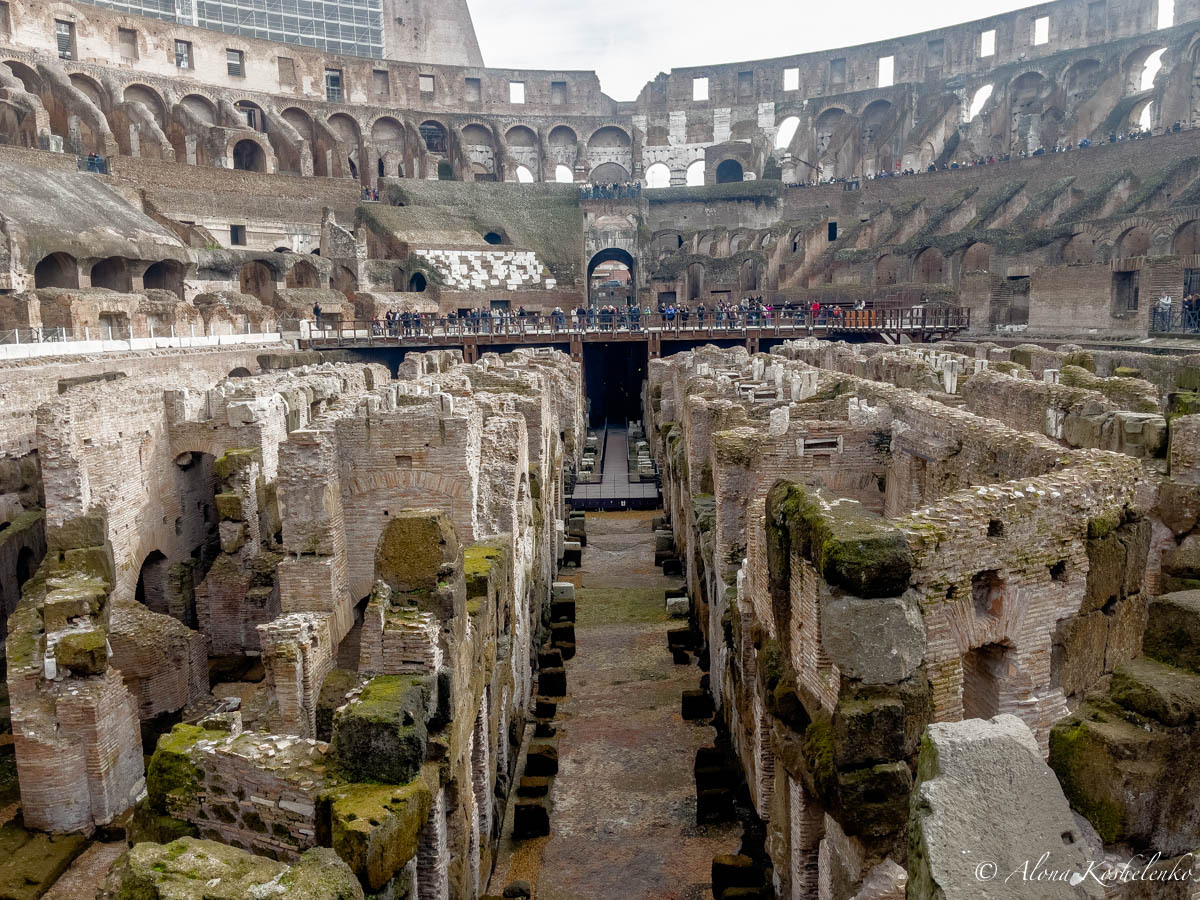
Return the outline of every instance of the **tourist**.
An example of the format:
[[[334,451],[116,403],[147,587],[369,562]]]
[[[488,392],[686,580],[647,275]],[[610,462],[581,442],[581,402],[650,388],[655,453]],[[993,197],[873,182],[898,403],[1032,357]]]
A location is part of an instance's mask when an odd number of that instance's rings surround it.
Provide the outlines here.
[[[322,330],[322,311],[319,302],[315,302],[312,311],[317,330]]]

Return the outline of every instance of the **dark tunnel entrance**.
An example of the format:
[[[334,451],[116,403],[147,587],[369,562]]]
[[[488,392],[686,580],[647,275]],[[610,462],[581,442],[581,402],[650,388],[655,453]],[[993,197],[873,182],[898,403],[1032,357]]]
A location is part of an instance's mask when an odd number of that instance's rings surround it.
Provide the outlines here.
[[[584,344],[584,370],[589,409],[590,424],[594,426],[640,420],[642,416],[641,401],[642,384],[647,376],[648,345],[641,341],[623,342],[588,342]]]

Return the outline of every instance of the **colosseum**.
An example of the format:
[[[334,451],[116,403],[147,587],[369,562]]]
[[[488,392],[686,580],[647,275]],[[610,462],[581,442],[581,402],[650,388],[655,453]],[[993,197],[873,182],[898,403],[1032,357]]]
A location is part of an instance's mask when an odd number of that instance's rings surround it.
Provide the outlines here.
[[[950,27],[822,52],[669,70],[617,102],[592,71],[487,68],[466,0],[0,0],[0,631],[0,900],[624,900],[977,900],[1198,900],[1200,878],[1200,0],[1057,0]]]

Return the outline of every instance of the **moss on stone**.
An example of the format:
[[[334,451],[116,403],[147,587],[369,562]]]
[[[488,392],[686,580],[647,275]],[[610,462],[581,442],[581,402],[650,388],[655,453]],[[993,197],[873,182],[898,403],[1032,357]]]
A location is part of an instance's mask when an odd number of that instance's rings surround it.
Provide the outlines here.
[[[78,676],[101,675],[107,669],[107,638],[103,630],[93,629],[88,631],[67,633],[57,643],[54,649],[56,662]]]
[[[1107,844],[1121,840],[1125,830],[1125,819],[1123,806],[1095,789],[1112,782],[1101,743],[1096,739],[1086,718],[1076,716],[1055,725],[1050,734],[1049,743],[1049,764],[1055,772],[1072,807],[1090,822]]]
[[[215,494],[215,502],[218,513],[222,521],[244,521],[242,497],[236,493],[224,492]]]
[[[477,543],[464,548],[464,574],[466,582],[466,595],[468,599],[487,595],[490,576],[497,561],[505,558],[506,551],[503,546],[493,543]]]
[[[338,768],[352,781],[377,781],[392,784],[403,784],[414,778],[425,756],[427,736],[426,724],[429,714],[432,686],[428,678],[389,675],[376,677],[367,684],[358,698],[340,709],[334,716],[332,748]]]
[[[199,740],[220,740],[228,736],[220,731],[210,731],[189,724],[177,724],[169,733],[161,735],[147,769],[146,784],[151,811],[161,814],[169,813],[171,803],[184,802],[201,786],[202,772],[192,761],[191,750]]]
[[[379,891],[416,855],[420,835],[432,807],[432,793],[423,780],[415,779],[403,785],[352,784],[334,789],[326,797],[330,812],[332,848],[370,891]]]
[[[227,480],[239,471],[250,467],[258,459],[258,451],[250,448],[230,449],[214,461],[213,468],[214,474],[218,479],[223,481]]]

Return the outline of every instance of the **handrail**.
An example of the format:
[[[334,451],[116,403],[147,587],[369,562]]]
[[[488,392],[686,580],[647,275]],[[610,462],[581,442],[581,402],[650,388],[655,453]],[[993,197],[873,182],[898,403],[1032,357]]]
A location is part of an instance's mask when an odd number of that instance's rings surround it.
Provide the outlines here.
[[[647,314],[627,309],[563,313],[464,317],[424,314],[389,324],[380,320],[301,322],[301,337],[320,342],[349,341],[420,344],[436,341],[453,343],[457,338],[504,344],[504,337],[527,337],[566,340],[587,335],[655,335],[678,338],[729,337],[752,335],[756,337],[793,337],[817,333],[862,332],[888,333],[960,330],[970,327],[970,310],[966,307],[916,307],[891,309],[846,310],[837,315],[806,310],[786,314],[751,311],[661,314]]]

